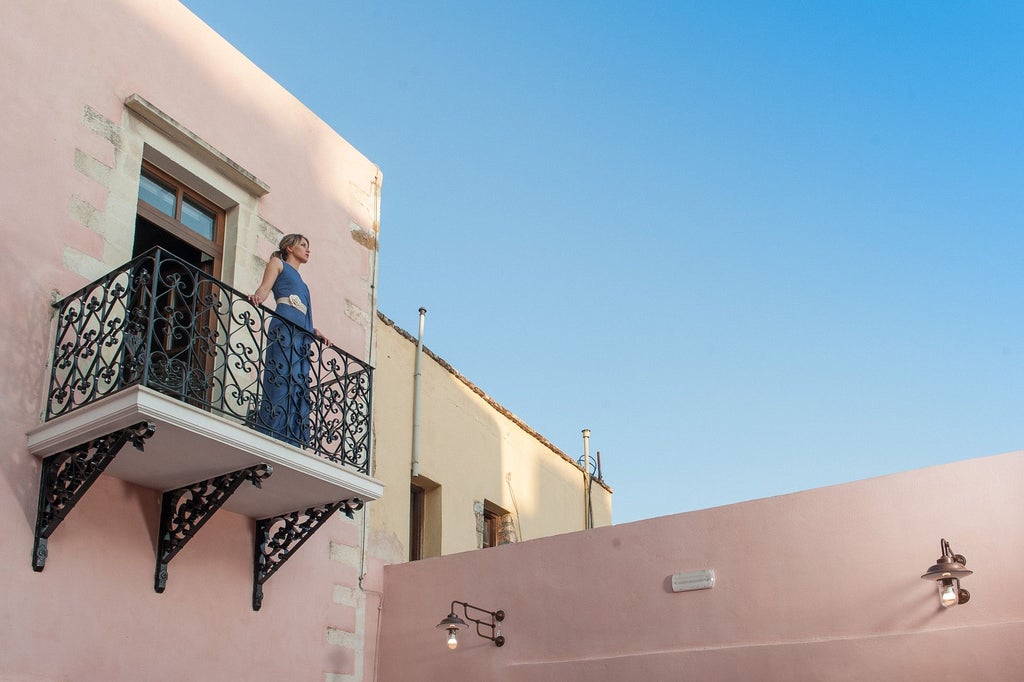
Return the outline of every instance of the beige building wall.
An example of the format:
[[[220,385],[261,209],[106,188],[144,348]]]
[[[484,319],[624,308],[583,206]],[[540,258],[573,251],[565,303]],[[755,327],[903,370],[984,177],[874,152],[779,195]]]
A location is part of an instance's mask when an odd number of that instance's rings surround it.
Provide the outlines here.
[[[386,483],[385,499],[371,506],[371,526],[378,545],[393,563],[409,558],[410,516],[410,484],[415,482],[425,489],[423,557],[445,555],[481,547],[480,522],[483,510],[509,513],[504,529],[518,540],[529,540],[585,529],[584,474],[574,459],[551,444],[428,349],[423,348],[419,438],[419,478],[412,480],[413,389],[417,340],[380,313],[374,336],[376,341],[374,414],[375,428],[375,477]],[[596,481],[590,486],[594,526],[611,525],[611,488]]]

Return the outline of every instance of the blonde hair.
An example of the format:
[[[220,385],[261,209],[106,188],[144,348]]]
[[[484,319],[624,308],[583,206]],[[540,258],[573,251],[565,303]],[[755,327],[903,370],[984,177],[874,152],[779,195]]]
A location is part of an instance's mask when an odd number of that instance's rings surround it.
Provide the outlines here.
[[[273,253],[271,257],[277,257],[284,261],[288,254],[287,250],[296,246],[303,240],[310,241],[303,234],[294,233],[283,236],[279,243],[278,250]]]

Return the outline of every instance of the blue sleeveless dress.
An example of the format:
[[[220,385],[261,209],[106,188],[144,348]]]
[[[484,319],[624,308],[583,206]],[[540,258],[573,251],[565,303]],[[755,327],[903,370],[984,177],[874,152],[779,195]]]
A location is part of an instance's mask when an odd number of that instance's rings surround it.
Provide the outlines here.
[[[262,380],[262,390],[256,422],[257,430],[299,447],[309,444],[310,422],[310,348],[313,338],[313,321],[309,289],[296,269],[284,261],[283,268],[272,288],[274,299],[296,295],[306,307],[305,313],[290,305],[278,303],[275,312],[288,322],[274,317],[269,324],[265,339],[266,349]]]

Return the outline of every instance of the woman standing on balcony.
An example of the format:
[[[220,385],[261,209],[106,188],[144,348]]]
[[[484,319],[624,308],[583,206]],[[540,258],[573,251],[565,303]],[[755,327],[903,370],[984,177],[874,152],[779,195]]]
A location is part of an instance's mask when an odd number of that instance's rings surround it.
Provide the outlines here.
[[[310,346],[314,337],[326,343],[330,343],[313,324],[309,289],[298,272],[298,268],[310,259],[309,239],[300,234],[288,234],[281,239],[278,250],[272,254],[259,287],[248,299],[255,305],[261,305],[272,293],[277,303],[276,314],[285,320],[273,317],[266,333],[266,353],[262,379],[262,395],[256,417],[256,428],[260,431],[295,445],[303,446],[309,442],[310,390]]]

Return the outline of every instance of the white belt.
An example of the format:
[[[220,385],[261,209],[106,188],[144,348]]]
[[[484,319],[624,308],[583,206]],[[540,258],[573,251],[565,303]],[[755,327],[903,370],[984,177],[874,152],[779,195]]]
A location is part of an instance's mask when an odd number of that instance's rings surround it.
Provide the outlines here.
[[[307,313],[308,308],[301,300],[298,295],[294,294],[287,297],[276,298],[277,303],[287,305],[295,308],[304,315]]]

